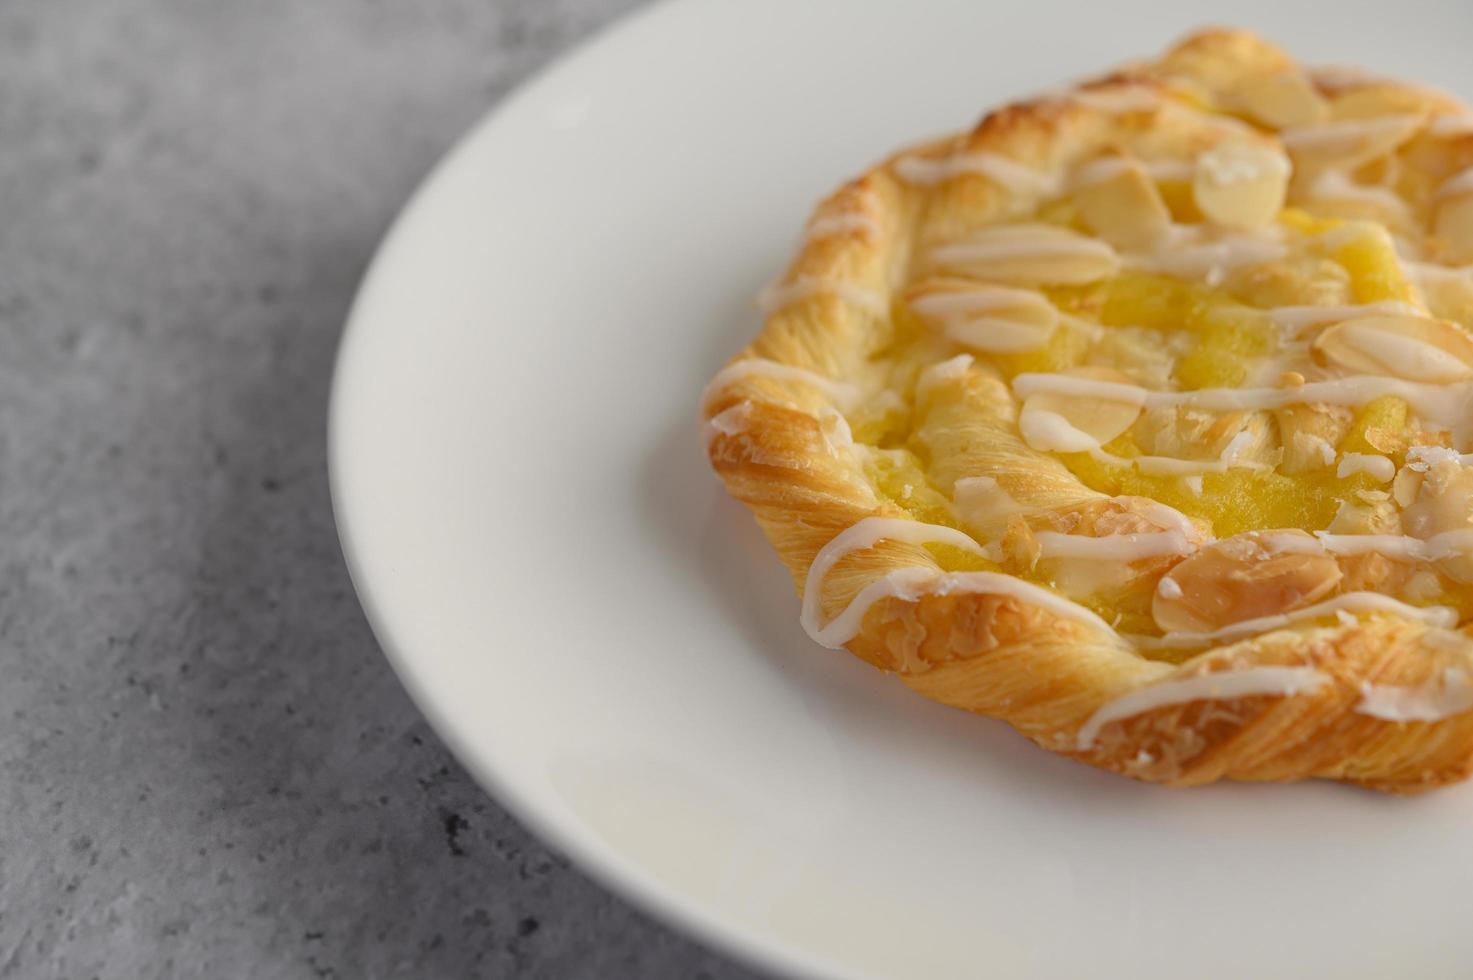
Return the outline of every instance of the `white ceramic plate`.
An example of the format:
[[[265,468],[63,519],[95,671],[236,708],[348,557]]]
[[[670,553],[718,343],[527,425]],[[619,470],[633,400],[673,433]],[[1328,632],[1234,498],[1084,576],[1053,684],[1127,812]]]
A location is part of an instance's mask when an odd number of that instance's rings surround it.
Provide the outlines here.
[[[1405,801],[1329,785],[1160,790],[1103,774],[1033,748],[1003,725],[929,704],[845,654],[818,649],[800,632],[792,584],[743,509],[727,499],[704,462],[694,417],[702,382],[758,328],[749,297],[782,266],[812,201],[895,146],[971,123],[987,105],[1158,50],[1193,23],[1228,19],[1269,32],[1312,59],[1357,61],[1473,95],[1468,9],[1458,3],[1324,4],[1037,0],[1018,5],[687,0],[643,12],[526,86],[469,136],[406,210],[365,283],[342,348],[331,425],[334,496],[353,575],[378,635],[415,698],[467,766],[529,825],[618,891],[730,951],[784,973],[854,977],[1467,977],[1473,970],[1473,935],[1464,912],[1473,889],[1473,792],[1463,788]]]

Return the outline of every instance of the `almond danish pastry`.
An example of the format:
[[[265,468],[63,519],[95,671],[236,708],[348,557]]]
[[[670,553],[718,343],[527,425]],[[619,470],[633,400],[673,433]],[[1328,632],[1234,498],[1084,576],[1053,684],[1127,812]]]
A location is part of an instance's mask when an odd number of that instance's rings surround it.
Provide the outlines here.
[[[787,273],[761,296],[767,322],[755,341],[711,380],[702,402],[709,458],[731,494],[751,509],[801,591],[801,625],[820,645],[843,648],[936,701],[1004,720],[1042,747],[1138,779],[1175,785],[1323,777],[1405,794],[1449,784],[1473,769],[1473,413],[1473,111],[1436,90],[1341,69],[1309,69],[1250,33],[1212,30],[1187,39],[1158,60],[992,112],[972,131],[903,151],[823,200]]]

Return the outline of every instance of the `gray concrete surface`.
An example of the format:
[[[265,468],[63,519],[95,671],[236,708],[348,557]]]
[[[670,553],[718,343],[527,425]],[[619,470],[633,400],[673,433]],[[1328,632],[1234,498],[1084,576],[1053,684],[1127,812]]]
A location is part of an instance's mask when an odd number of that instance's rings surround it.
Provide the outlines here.
[[[529,71],[631,5],[633,0],[6,0],[0,8],[0,976],[29,978],[750,977],[630,909],[541,846],[468,780],[400,690],[369,633],[341,563],[325,482],[324,417],[332,357],[350,297],[379,237],[405,196],[455,136]]]

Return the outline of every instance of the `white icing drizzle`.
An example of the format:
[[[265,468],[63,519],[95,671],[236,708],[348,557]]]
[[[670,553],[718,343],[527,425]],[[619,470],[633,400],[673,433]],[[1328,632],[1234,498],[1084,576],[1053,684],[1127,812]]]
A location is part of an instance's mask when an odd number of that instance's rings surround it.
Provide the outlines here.
[[[873,291],[849,282],[811,277],[799,277],[785,283],[776,283],[765,288],[759,293],[757,301],[761,312],[770,315],[800,300],[821,295],[832,295],[845,302],[878,316],[884,316],[887,312],[887,304],[883,296]]]
[[[980,350],[997,353],[1020,353],[1041,349],[1047,342],[1059,323],[1058,310],[1040,294],[1031,290],[981,284],[965,290],[930,293],[912,301],[911,306],[917,313],[941,321],[949,339]],[[1012,309],[1024,315],[1022,319],[984,314]]]
[[[1024,353],[1041,349],[1046,345],[1053,331],[1036,329],[1002,318],[979,317],[948,324],[945,331],[948,339],[974,349],[1003,354]]]
[[[1138,407],[1145,406],[1152,394],[1159,394],[1136,385],[1121,382],[1105,381],[1079,376],[1054,373],[1025,373],[1017,375],[1013,383],[1014,393],[1024,399],[1035,393],[1048,392],[1113,401]]]
[[[750,400],[742,400],[707,420],[703,428],[703,435],[707,448],[720,435],[733,436],[745,431],[750,420],[753,405]]]
[[[1188,160],[1167,159],[1144,161],[1128,157],[1113,156],[1098,158],[1078,168],[1073,174],[1070,181],[1071,188],[1077,189],[1112,179],[1134,168],[1140,168],[1147,176],[1157,181],[1190,181],[1195,171],[1195,164]]]
[[[1136,505],[1137,512],[1160,528],[1179,531],[1195,541],[1203,536],[1197,525],[1184,513],[1166,504],[1147,498],[1140,498]]]
[[[922,567],[901,568],[891,572],[863,588],[840,614],[823,624],[820,604],[823,581],[838,561],[850,553],[870,548],[885,540],[915,545],[934,543],[951,545],[982,556],[983,550],[971,536],[952,528],[903,519],[867,517],[834,537],[818,552],[809,568],[804,589],[800,621],[808,635],[824,647],[839,648],[856,636],[870,607],[885,597],[898,597],[913,601],[921,596],[976,593],[1003,595],[1044,608],[1062,617],[1110,631],[1110,627],[1090,610],[1043,588],[1008,575],[986,572],[963,572],[941,573]]]
[[[952,495],[954,508],[964,523],[980,524],[985,521],[999,521],[1013,514],[1026,512],[1029,508],[1020,503],[1003,489],[996,479],[986,475],[959,478],[954,482]]]
[[[1459,172],[1448,179],[1438,188],[1435,196],[1439,198],[1463,194],[1473,190],[1473,166]]]
[[[1431,562],[1440,561],[1473,552],[1473,527],[1437,533],[1425,539],[1399,535],[1339,535],[1319,530],[1314,534],[1328,552],[1346,555],[1361,554],[1376,551],[1389,557]]]
[[[1313,149],[1327,144],[1364,138],[1373,138],[1403,130],[1413,125],[1420,117],[1410,114],[1394,114],[1376,117],[1333,121],[1286,129],[1279,134],[1282,144],[1291,149]]]
[[[1147,173],[1155,180],[1163,182],[1190,182],[1195,175],[1196,165],[1192,160],[1180,160],[1164,159],[1162,160],[1148,161],[1144,164]]]
[[[1358,184],[1342,171],[1332,169],[1324,172],[1312,184],[1309,191],[1310,197],[1321,200],[1342,200],[1368,204],[1394,212],[1399,218],[1409,221],[1413,220],[1410,210],[1404,200],[1388,187]]]
[[[1125,157],[1111,156],[1097,159],[1085,164],[1073,172],[1070,182],[1072,188],[1081,188],[1110,180],[1138,166],[1139,162]]]
[[[1394,461],[1384,455],[1347,452],[1342,455],[1336,471],[1337,478],[1345,478],[1352,475],[1365,474],[1370,476],[1379,483],[1389,483],[1395,475],[1396,467]]]
[[[1457,356],[1430,342],[1384,329],[1380,322],[1365,320],[1351,320],[1339,328],[1339,342],[1377,360],[1398,378],[1428,383],[1446,382],[1467,378],[1471,367]]]
[[[931,543],[946,544],[980,555],[981,547],[972,537],[957,529],[898,518],[866,517],[838,534],[823,546],[815,556],[807,573],[801,614],[804,628],[812,634],[824,628],[819,624],[821,590],[824,579],[837,563],[852,552],[866,550],[885,540],[914,545]]]
[[[1402,260],[1402,268],[1418,282],[1445,282],[1453,280],[1461,280],[1473,283],[1473,266],[1463,267],[1452,267],[1433,263]]]
[[[1382,554],[1390,559],[1410,561],[1440,561],[1473,551],[1473,528],[1461,531],[1444,531],[1425,539],[1402,535],[1339,535],[1325,531],[1314,532],[1314,541],[1331,554],[1350,556],[1357,554]],[[1300,544],[1291,546],[1302,550],[1309,548],[1308,539],[1298,535],[1292,535]]]
[[[1455,461],[1461,464],[1463,455],[1450,448],[1433,445],[1416,445],[1408,448],[1406,455],[1408,468],[1416,472],[1426,472],[1430,467],[1444,462]],[[1472,453],[1469,459],[1473,459]]]
[[[1148,254],[1127,256],[1126,264],[1132,267],[1187,279],[1202,279],[1214,286],[1233,270],[1279,260],[1288,252],[1283,243],[1263,234],[1227,234],[1213,239],[1203,240],[1199,226],[1176,225],[1155,250]]]
[[[746,424],[750,418],[753,403],[749,400],[743,400],[711,418],[708,422],[711,428],[723,434],[732,435],[744,431]]]
[[[774,380],[806,384],[818,390],[840,407],[853,407],[862,398],[859,389],[851,384],[830,379],[806,369],[764,358],[754,357],[729,364],[713,377],[704,390],[701,400],[702,405],[709,405],[716,395],[731,383],[753,377],[769,378]]]
[[[1227,455],[1217,460],[1192,460],[1166,456],[1144,455],[1133,457],[1120,457],[1100,449],[1092,449],[1089,454],[1098,461],[1109,465],[1126,468],[1134,467],[1137,471],[1147,474],[1191,477],[1211,473],[1223,473],[1235,468],[1265,471],[1272,469],[1269,464]],[[1200,484],[1197,489],[1200,494]]]
[[[1291,405],[1316,403],[1359,406],[1388,394],[1406,400],[1423,419],[1447,430],[1467,425],[1473,412],[1473,383],[1430,384],[1370,375],[1358,375],[1284,388],[1211,388],[1178,392],[1152,391],[1133,385],[1051,373],[1023,373],[1014,378],[1013,391],[1022,399],[1040,391],[1117,401],[1150,409],[1185,406],[1212,411],[1267,410]]]
[[[1319,532],[1313,537],[1296,534],[1276,534],[1269,532],[1248,532],[1270,554],[1322,554],[1327,552],[1348,555],[1362,554],[1374,551],[1385,553],[1381,548],[1388,548],[1391,556],[1400,556],[1399,546],[1403,536],[1395,535],[1337,535],[1331,537],[1338,538],[1343,537],[1370,542],[1362,547],[1352,542],[1339,547],[1333,542],[1328,546],[1325,540],[1326,532]],[[1417,539],[1408,539],[1423,544]]]
[[[1409,303],[1393,300],[1372,303],[1336,306],[1285,306],[1269,308],[1266,313],[1277,325],[1295,332],[1307,327],[1342,322],[1346,320],[1385,314],[1418,316],[1426,314]]]
[[[1052,195],[1059,191],[1059,181],[1055,176],[1040,172],[1003,155],[986,151],[975,151],[938,159],[909,156],[896,160],[892,168],[903,181],[918,186],[935,186],[964,175],[983,176],[1018,195]]]
[[[1311,77],[1319,84],[1334,89],[1357,86],[1384,80],[1384,76],[1375,74],[1360,66],[1335,64],[1314,65],[1310,70]]]
[[[819,411],[820,432],[833,453],[854,449],[855,444],[847,418],[841,413],[829,407],[824,407]]]
[[[861,232],[871,235],[878,235],[880,230],[877,222],[867,214],[855,210],[817,218],[809,222],[805,230],[805,237],[811,241],[856,232]]]
[[[1329,676],[1311,667],[1266,666],[1241,670],[1210,673],[1180,679],[1160,681],[1125,694],[1101,706],[1078,731],[1076,744],[1079,751],[1087,751],[1092,748],[1100,731],[1108,724],[1161,708],[1206,700],[1234,700],[1246,697],[1268,696],[1286,698],[1313,691],[1331,680]]]
[[[1427,126],[1427,132],[1431,135],[1438,138],[1445,138],[1473,134],[1473,115],[1463,114],[1455,115],[1440,115],[1433,118]]]
[[[1407,452],[1408,467],[1415,472],[1425,472],[1432,466],[1444,462],[1455,462],[1461,465],[1473,465],[1473,453],[1459,453],[1455,450],[1439,446],[1411,446]]]
[[[960,354],[949,359],[930,365],[921,372],[917,379],[916,388],[917,397],[924,395],[937,385],[954,381],[964,376],[974,363],[974,358],[969,354]]]
[[[1087,451],[1099,451],[1099,441],[1092,435],[1079,429],[1060,413],[1031,406],[1020,415],[1018,423],[1021,435],[1029,446],[1040,451],[1055,451],[1065,453]]]
[[[1146,649],[1189,649],[1208,646],[1226,640],[1234,640],[1287,627],[1295,623],[1335,615],[1339,612],[1383,612],[1403,616],[1440,628],[1449,628],[1456,624],[1458,615],[1455,609],[1440,606],[1416,607],[1387,596],[1369,592],[1348,592],[1322,602],[1284,613],[1241,621],[1214,631],[1201,633],[1185,632],[1168,633],[1162,637],[1132,636],[1126,638]]]
[[[1337,227],[1334,227],[1313,236],[1327,249],[1334,249],[1367,238],[1367,229],[1363,224],[1354,222],[1347,222]],[[1395,249],[1397,240],[1393,237],[1392,244]]]
[[[904,519],[868,517],[838,534],[819,551],[809,569],[805,584],[801,620],[803,627],[818,644],[838,648],[857,635],[867,610],[883,598],[898,597],[913,601],[923,596],[971,593],[1006,595],[1045,608],[1057,615],[1109,631],[1111,627],[1090,610],[1055,593],[1010,575],[987,572],[942,573],[919,567],[897,569],[864,587],[841,613],[825,624],[821,620],[821,591],[824,578],[843,557],[887,540],[916,545],[931,543],[951,545],[986,558],[990,552],[960,530]],[[1404,616],[1443,629],[1457,624],[1457,610],[1445,606],[1417,607],[1371,592],[1350,592],[1291,612],[1241,621],[1208,633],[1169,633],[1162,637],[1135,636],[1125,637],[1143,649],[1191,649],[1242,638],[1332,615],[1347,623],[1351,612],[1381,612]],[[1037,535],[1041,556],[1129,562],[1163,555],[1191,553],[1195,545],[1184,531],[1173,530],[1097,538],[1041,532]],[[1297,535],[1265,536],[1265,545],[1285,552],[1319,547],[1344,553],[1389,549],[1411,542],[1437,549],[1444,534],[1425,542],[1393,536],[1321,535],[1313,539]],[[1169,598],[1181,586],[1165,576],[1158,585],[1158,591]],[[1473,531],[1457,531],[1459,547],[1473,546]]]
[[[982,571],[937,573],[919,566],[893,571],[865,587],[843,611],[820,629],[809,631],[809,635],[822,646],[840,648],[857,634],[869,609],[878,601],[892,597],[913,601],[928,595],[986,594],[1010,597],[1048,610],[1058,616],[1106,631],[1114,632],[1109,624],[1084,607],[1045,589],[1009,575]]]
[[[817,611],[810,619],[808,598],[810,594],[817,596],[817,588],[821,588],[821,579],[815,583],[811,568],[808,589],[805,593],[801,622],[806,632],[818,644],[833,649],[838,649],[858,635],[864,616],[873,605],[885,598],[895,597],[913,601],[921,597],[939,578],[932,570],[922,567],[907,567],[890,572],[863,588],[842,612],[827,623],[820,625]]]
[[[1216,183],[1223,185],[1252,181],[1266,174],[1282,177],[1287,177],[1292,171],[1292,162],[1278,150],[1232,146],[1221,146],[1199,154],[1197,166]],[[1236,152],[1220,152],[1224,150]]]
[[[1317,453],[1323,465],[1327,466],[1334,465],[1336,458],[1336,451],[1333,445],[1321,436],[1303,432],[1295,432],[1293,438],[1296,451]]]
[[[1254,440],[1254,435],[1251,431],[1244,429],[1236,434],[1223,449],[1220,455],[1220,460],[1230,466],[1248,464],[1252,462],[1244,459]]]
[[[1464,670],[1451,667],[1420,685],[1409,686],[1361,684],[1362,699],[1354,710],[1360,714],[1396,722],[1435,722],[1473,710],[1473,686]]]
[[[992,226],[981,230],[970,239],[939,246],[932,250],[931,257],[942,264],[987,262],[996,260],[1076,256],[1084,258],[1113,259],[1114,251],[1107,243],[1053,226],[1040,224]]]
[[[1033,290],[991,285],[979,284],[964,290],[931,293],[913,300],[911,306],[919,312],[940,317],[958,314],[979,313],[1020,306],[1047,307],[1057,313],[1056,309],[1039,293]]]
[[[1118,114],[1153,111],[1161,106],[1162,100],[1158,93],[1145,86],[1131,86],[1102,90],[1074,90],[1066,93],[1065,97],[1081,105],[1106,113]]]
[[[1035,533],[1035,539],[1039,546],[1041,558],[1067,558],[1131,563],[1147,558],[1175,555],[1187,555],[1196,551],[1196,545],[1180,530],[1110,535],[1100,538],[1046,531]]]

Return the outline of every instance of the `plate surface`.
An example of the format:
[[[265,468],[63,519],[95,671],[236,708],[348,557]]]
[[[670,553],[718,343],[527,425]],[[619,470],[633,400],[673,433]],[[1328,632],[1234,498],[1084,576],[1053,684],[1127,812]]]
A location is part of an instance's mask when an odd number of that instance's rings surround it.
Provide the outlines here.
[[[1473,95],[1468,6],[1407,1],[1363,7],[1257,1],[1222,8],[1198,2],[1033,0],[1024,5],[881,3],[687,0],[646,10],[544,74],[475,129],[407,208],[366,280],[342,346],[331,419],[333,491],[350,566],[376,632],[418,703],[470,769],[524,821],[614,888],[729,951],[786,974],[856,977],[1466,977],[1473,948],[1464,910],[1473,878],[1473,788],[1402,801],[1329,785],[1161,790],[1109,776],[1033,748],[1001,724],[931,705],[847,655],[816,648],[799,629],[793,586],[743,508],[727,499],[704,462],[694,414],[702,382],[759,327],[750,296],[782,266],[813,201],[896,146],[971,124],[986,106],[1157,51],[1193,24],[1225,19],[1264,31],[1310,60],[1357,62]]]

